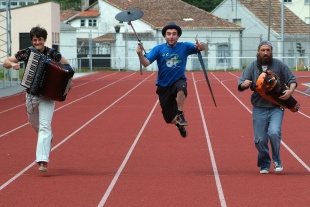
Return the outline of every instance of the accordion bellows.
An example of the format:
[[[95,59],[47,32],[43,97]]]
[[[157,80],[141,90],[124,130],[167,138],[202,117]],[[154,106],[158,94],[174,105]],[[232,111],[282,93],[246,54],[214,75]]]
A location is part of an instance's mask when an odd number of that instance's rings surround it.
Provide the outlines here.
[[[287,88],[286,84],[282,82],[278,76],[273,72],[270,70],[265,70],[267,71],[261,73],[256,83],[256,89],[259,94],[265,99],[269,102],[273,104],[278,105],[284,108],[288,108],[289,110],[293,112],[297,112],[300,108],[300,104],[296,101],[294,97],[292,96],[285,100],[280,99],[279,97],[283,95],[283,91],[287,90]]]

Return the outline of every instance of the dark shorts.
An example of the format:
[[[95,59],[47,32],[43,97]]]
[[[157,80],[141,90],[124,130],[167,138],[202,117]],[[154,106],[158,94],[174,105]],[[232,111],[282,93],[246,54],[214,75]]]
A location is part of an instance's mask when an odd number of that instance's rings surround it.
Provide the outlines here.
[[[158,86],[156,92],[158,94],[160,103],[162,110],[163,117],[166,122],[167,123],[171,123],[171,122],[175,117],[177,115],[178,109],[176,98],[178,91],[183,91],[186,97],[187,97],[187,81],[182,79],[167,87]]]

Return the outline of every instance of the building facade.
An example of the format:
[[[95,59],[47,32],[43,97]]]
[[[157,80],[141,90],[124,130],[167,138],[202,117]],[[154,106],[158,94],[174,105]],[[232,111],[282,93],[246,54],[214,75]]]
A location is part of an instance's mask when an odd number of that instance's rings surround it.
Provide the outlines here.
[[[289,9],[297,16],[301,19],[307,24],[310,26],[310,0],[301,0],[303,1],[297,0],[284,0],[284,5]],[[282,0],[278,0],[281,2],[282,2]]]
[[[46,46],[55,48],[59,50],[60,40],[60,8],[58,3],[50,1],[52,2],[40,3],[36,4],[25,7],[20,7],[12,9],[10,13],[11,19],[11,32],[10,30],[11,38],[11,50],[12,54],[25,47],[31,46],[30,41],[29,33],[32,27],[39,25],[43,27],[47,30],[48,34],[46,42]],[[6,49],[7,45],[3,43],[0,47],[1,55],[1,63],[8,55],[3,54]],[[6,22],[1,20],[0,24],[0,28],[6,28]],[[2,11],[0,14],[2,16],[6,16],[6,12]],[[39,18],[43,16],[45,18]],[[4,39],[4,36],[0,37]]]
[[[35,4],[39,2],[39,0],[9,0],[11,1],[7,0],[0,0],[0,10],[5,10],[8,6],[9,5],[11,9],[14,8],[26,6]]]

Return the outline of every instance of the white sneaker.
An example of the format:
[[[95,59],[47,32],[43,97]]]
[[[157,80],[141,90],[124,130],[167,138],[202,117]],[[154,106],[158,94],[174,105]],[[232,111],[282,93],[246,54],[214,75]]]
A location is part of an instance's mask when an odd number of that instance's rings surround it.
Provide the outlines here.
[[[279,172],[283,171],[283,166],[278,164],[278,162],[274,162],[274,170],[275,172]]]
[[[260,173],[261,174],[268,174],[269,173],[269,169],[267,168],[261,168]]]

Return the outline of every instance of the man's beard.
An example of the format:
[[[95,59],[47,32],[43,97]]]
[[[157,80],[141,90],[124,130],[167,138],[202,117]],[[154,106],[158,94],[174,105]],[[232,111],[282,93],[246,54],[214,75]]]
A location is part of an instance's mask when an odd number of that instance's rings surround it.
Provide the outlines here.
[[[264,57],[258,56],[258,60],[261,64],[262,65],[270,65],[272,63],[273,55],[271,54],[270,56],[266,58],[267,57]]]

